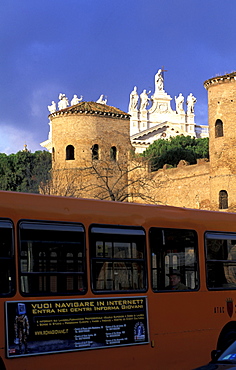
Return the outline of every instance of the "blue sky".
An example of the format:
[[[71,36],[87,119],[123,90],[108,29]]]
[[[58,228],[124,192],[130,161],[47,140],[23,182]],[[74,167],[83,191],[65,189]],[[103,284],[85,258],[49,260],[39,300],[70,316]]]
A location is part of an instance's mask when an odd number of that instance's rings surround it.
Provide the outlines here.
[[[82,95],[85,101],[96,101],[102,93],[108,98],[108,104],[127,112],[130,92],[136,84],[140,93],[145,89],[154,91],[154,74],[163,66],[169,71],[165,73],[165,91],[173,97],[181,92],[186,97],[191,91],[196,97],[198,102],[195,106],[196,122],[200,124],[207,124],[207,93],[203,86],[204,81],[215,76],[236,71],[236,45],[235,41],[236,29],[235,15],[236,11],[236,1],[228,0],[71,0],[1,0],[0,5],[0,66],[0,152],[15,153],[27,144],[31,151],[42,150],[40,143],[48,138],[48,107],[54,99],[57,103],[59,93],[65,93],[70,101],[74,94]]]

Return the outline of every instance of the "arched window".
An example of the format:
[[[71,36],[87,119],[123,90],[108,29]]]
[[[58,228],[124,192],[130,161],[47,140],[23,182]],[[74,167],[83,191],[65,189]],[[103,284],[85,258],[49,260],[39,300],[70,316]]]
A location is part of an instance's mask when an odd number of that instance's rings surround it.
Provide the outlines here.
[[[110,158],[112,161],[116,161],[117,157],[117,148],[114,146],[113,145],[110,149]]]
[[[98,160],[99,158],[99,148],[98,144],[94,144],[92,147],[92,160]]]
[[[219,119],[217,119],[215,125],[215,135],[216,139],[218,137],[222,137],[223,135],[223,122]]]
[[[68,145],[66,148],[66,160],[73,160],[75,159],[74,154],[74,146],[72,145]]]
[[[227,191],[223,190],[222,189],[219,193],[219,209],[227,209],[228,207],[228,195]]]

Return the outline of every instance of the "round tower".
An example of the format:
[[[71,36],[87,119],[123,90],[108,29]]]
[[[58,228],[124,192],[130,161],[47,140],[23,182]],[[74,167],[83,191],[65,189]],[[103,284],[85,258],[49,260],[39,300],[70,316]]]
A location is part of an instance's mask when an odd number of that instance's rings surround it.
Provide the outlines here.
[[[209,143],[210,165],[210,179],[211,201],[213,209],[233,209],[236,202],[235,196],[236,192],[236,160],[235,162],[236,147],[236,72],[232,72],[232,73],[212,78],[204,82],[204,86],[208,92],[208,104],[209,126]]]
[[[93,102],[82,102],[76,105],[56,111],[49,116],[52,129],[51,142],[53,157],[53,165],[63,166],[72,166],[80,167],[95,158],[96,155],[101,160],[106,160],[111,148],[116,148],[116,157],[120,159],[125,157],[131,146],[129,135],[129,115],[126,113],[114,107]]]
[[[50,143],[52,154],[54,188],[64,188],[64,191],[54,192],[61,195],[92,196],[91,191],[94,183],[101,188],[104,177],[115,179],[119,175],[114,173],[114,167],[117,171],[117,163],[119,163],[123,170],[127,169],[129,154],[132,147],[129,134],[129,124],[130,116],[117,108],[103,104],[92,102],[81,102],[77,104],[54,112],[49,115],[51,129],[50,138]],[[65,187],[73,183],[74,190],[69,192],[65,191]],[[63,181],[63,187],[60,185]]]

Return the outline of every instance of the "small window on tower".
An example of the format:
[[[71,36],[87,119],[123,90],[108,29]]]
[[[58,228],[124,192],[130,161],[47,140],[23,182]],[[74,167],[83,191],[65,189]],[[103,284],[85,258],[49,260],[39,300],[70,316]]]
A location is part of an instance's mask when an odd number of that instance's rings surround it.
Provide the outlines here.
[[[218,137],[223,137],[223,122],[219,119],[217,119],[215,125],[215,135],[216,139]]]
[[[53,146],[52,151],[52,161],[55,161],[55,150]]]
[[[223,190],[222,189],[219,193],[219,209],[227,209],[228,207],[228,195],[227,191]]]
[[[99,158],[99,148],[98,144],[94,144],[92,147],[92,160],[98,160]]]
[[[66,160],[73,160],[75,159],[74,154],[74,146],[72,145],[68,145],[66,148]]]
[[[110,149],[110,158],[112,161],[116,161],[117,157],[117,148],[114,146],[113,145]]]

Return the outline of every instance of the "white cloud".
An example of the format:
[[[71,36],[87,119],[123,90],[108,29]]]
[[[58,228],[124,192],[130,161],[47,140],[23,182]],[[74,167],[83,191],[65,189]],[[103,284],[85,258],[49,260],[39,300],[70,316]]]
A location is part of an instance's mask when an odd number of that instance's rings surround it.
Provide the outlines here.
[[[37,150],[43,150],[43,149],[39,144],[38,140],[33,136],[32,132],[16,128],[15,127],[4,124],[0,124],[0,153],[4,153],[8,154],[15,153],[19,151],[24,149],[24,145],[27,145],[28,150],[32,151],[30,152],[34,152]]]

